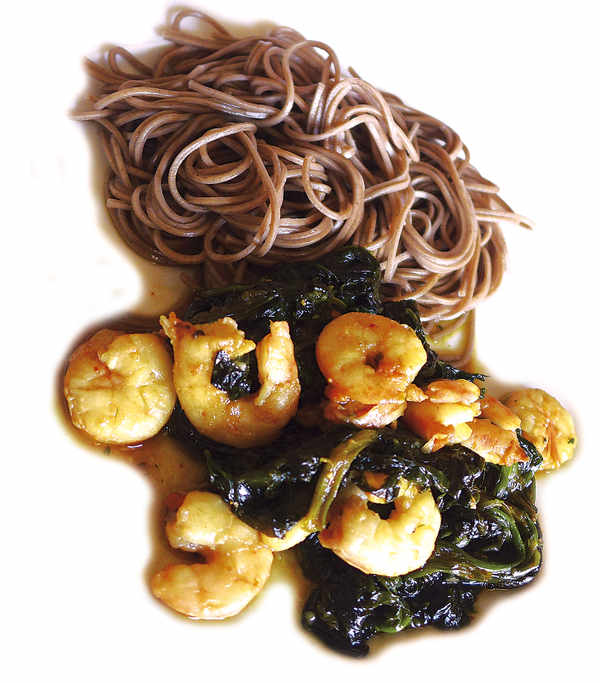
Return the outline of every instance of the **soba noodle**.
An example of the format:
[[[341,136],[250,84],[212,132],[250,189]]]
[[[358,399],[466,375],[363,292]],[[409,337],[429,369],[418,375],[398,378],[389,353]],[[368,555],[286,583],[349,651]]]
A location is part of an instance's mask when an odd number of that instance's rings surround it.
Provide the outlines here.
[[[468,149],[450,127],[362,80],[354,71],[344,72],[334,51],[324,43],[307,40],[290,28],[279,27],[262,37],[236,38],[217,22],[198,11],[182,10],[161,33],[169,43],[151,67],[118,46],[108,50],[104,65],[87,60],[88,73],[101,84],[101,90],[75,118],[96,123],[100,130],[103,150],[110,168],[106,186],[106,204],[118,233],[136,252],[156,263],[201,266],[207,282],[219,284],[244,278],[246,267],[268,266],[281,261],[314,259],[347,242],[364,246],[379,259],[389,299],[416,299],[423,320],[431,329],[434,321],[460,319],[499,286],[505,265],[505,245],[499,221],[529,225],[498,196],[498,188],[472,167]],[[183,30],[182,21],[196,18],[212,29],[209,37]]]

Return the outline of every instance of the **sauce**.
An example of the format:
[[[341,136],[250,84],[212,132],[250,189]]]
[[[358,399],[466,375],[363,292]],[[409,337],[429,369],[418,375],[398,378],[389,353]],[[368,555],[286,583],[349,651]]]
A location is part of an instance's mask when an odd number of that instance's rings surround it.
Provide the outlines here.
[[[174,494],[184,494],[190,491],[207,489],[208,475],[205,465],[192,454],[190,449],[164,431],[144,442],[133,446],[107,445],[95,443],[72,424],[62,393],[62,383],[56,412],[63,423],[66,431],[83,448],[105,457],[114,458],[135,468],[150,484],[153,494],[153,500],[149,509],[151,553],[144,571],[144,578],[147,585],[154,574],[170,564],[193,564],[198,556],[193,553],[175,550],[169,545],[165,532],[165,522],[169,508],[169,499]],[[293,589],[295,613],[299,614],[311,588],[296,561],[294,550],[275,552],[269,584],[283,584]],[[260,601],[255,599],[243,610],[242,616],[255,608],[260,609]],[[169,614],[187,621],[191,620],[165,607]],[[227,622],[235,621],[234,617]]]

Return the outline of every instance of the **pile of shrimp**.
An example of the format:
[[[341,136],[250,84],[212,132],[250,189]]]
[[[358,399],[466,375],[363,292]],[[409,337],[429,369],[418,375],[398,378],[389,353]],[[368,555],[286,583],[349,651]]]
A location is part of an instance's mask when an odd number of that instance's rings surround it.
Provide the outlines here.
[[[168,421],[177,401],[196,430],[213,440],[241,450],[272,443],[291,420],[297,417],[301,388],[288,322],[270,322],[270,332],[255,345],[229,316],[200,326],[171,315],[160,317],[161,333],[125,334],[110,330],[100,331],[73,352],[64,379],[64,393],[73,424],[98,444],[135,445],[158,434]],[[481,388],[472,381],[440,379],[419,387],[414,383],[428,356],[414,329],[380,315],[353,312],[335,317],[321,331],[315,347],[316,362],[327,383],[320,405],[314,407],[322,421],[352,424],[362,430],[402,424],[424,439],[423,452],[434,453],[446,445],[461,444],[492,464],[509,465],[527,460],[516,433],[519,429],[543,456],[543,469],[555,469],[572,457],[577,443],[572,418],[559,402],[541,389],[516,390],[501,401],[482,394]],[[387,520],[367,506],[383,500],[352,485],[342,486],[320,530],[300,521],[280,539],[267,536],[242,522],[219,496],[208,491],[190,491],[170,497],[166,533],[170,545],[197,558],[190,563],[167,565],[151,579],[153,596],[174,610],[194,619],[223,619],[241,612],[265,586],[270,574],[274,553],[291,548],[316,530],[322,545],[362,572],[397,577],[423,567],[433,551],[442,519],[431,491],[403,479]],[[222,351],[232,359],[255,351],[260,390],[236,400],[210,382],[216,357]],[[382,475],[365,473],[374,485]]]

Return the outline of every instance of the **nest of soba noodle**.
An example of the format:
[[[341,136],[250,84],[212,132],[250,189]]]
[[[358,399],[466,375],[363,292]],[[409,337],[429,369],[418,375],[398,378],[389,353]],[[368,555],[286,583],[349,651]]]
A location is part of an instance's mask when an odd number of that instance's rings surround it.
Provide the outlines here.
[[[498,187],[482,177],[471,164],[468,149],[450,127],[341,68],[334,50],[322,42],[306,40],[293,29],[278,27],[262,37],[236,38],[211,18],[197,11],[181,10],[161,33],[169,43],[149,66],[119,46],[108,50],[104,64],[87,61],[89,73],[102,89],[76,117],[97,124],[110,170],[106,185],[106,204],[118,233],[137,253],[159,264],[200,266],[206,284],[217,285],[244,279],[247,269],[292,260],[315,259],[346,242],[364,246],[379,260],[389,299],[416,299],[424,323],[431,328],[435,320],[460,320],[499,286],[505,265],[505,245],[499,222],[510,221],[528,226],[498,195]],[[182,28],[184,19],[199,21],[198,33]]]

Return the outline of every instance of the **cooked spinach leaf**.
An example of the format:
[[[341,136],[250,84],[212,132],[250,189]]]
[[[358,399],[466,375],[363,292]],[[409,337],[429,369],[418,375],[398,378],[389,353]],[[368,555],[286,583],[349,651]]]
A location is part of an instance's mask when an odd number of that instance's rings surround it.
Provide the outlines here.
[[[346,654],[363,657],[369,650],[367,642],[378,633],[395,633],[407,629],[433,625],[442,628],[457,628],[469,622],[478,588],[446,580],[440,575],[415,578],[410,575],[402,577],[387,577],[365,574],[345,563],[331,552],[320,545],[316,533],[298,546],[297,554],[301,567],[307,578],[317,585],[306,602],[302,616],[303,626],[333,648]]]
[[[211,384],[227,393],[230,399],[235,400],[245,395],[258,391],[259,386],[257,365],[255,353],[250,353],[231,359],[225,350],[219,350],[216,355],[211,378]]]
[[[315,534],[297,548],[301,568],[315,586],[304,607],[302,624],[330,646],[348,654],[365,655],[368,651],[367,641],[379,632],[391,632],[430,625],[442,628],[458,628],[469,622],[480,589],[516,588],[529,583],[537,574],[541,565],[541,535],[531,495],[529,473],[539,466],[539,455],[535,449],[529,451],[529,462],[523,464],[520,474],[513,474],[513,479],[521,482],[507,493],[503,483],[507,468],[489,464],[463,447],[447,447],[429,456],[419,453],[406,435],[394,442],[385,431],[380,440],[367,448],[355,462],[356,468],[381,466],[380,471],[394,471],[397,466],[414,482],[429,477],[430,486],[442,513],[442,524],[433,553],[423,568],[401,577],[386,577],[366,574],[348,565],[320,545]],[[498,492],[506,495],[506,501],[494,496]]]
[[[372,636],[431,625],[441,628],[458,628],[470,622],[477,596],[483,589],[516,588],[532,580],[540,568],[542,543],[535,505],[535,473],[542,461],[534,446],[517,433],[528,460],[509,467],[490,464],[464,446],[448,446],[432,454],[422,453],[423,440],[404,428],[367,430],[322,424],[310,429],[293,420],[274,443],[262,448],[241,450],[211,441],[197,432],[177,406],[167,428],[192,448],[194,455],[207,464],[210,489],[222,496],[240,518],[269,536],[281,537],[299,522],[308,531],[321,529],[338,489],[352,483],[371,491],[366,472],[385,474],[374,492],[388,504],[370,506],[385,518],[404,478],[431,491],[442,514],[442,523],[433,554],[422,568],[400,578],[368,575],[350,566],[318,543],[318,533],[312,533],[297,549],[300,566],[314,587],[304,607],[302,621],[305,627],[339,652],[364,656]],[[302,387],[301,406],[313,406],[322,399],[325,382],[316,363],[314,347],[321,330],[336,314],[354,311],[382,314],[413,328],[427,351],[427,361],[415,380],[420,386],[441,378],[485,379],[483,375],[467,373],[440,360],[429,344],[413,301],[381,303],[379,263],[365,250],[347,246],[314,263],[295,263],[277,267],[253,284],[240,284],[196,293],[185,318],[199,324],[230,315],[256,343],[269,332],[270,321],[286,320],[290,327]],[[232,359],[222,352],[216,360],[211,382],[235,399],[258,390],[255,353]]]

